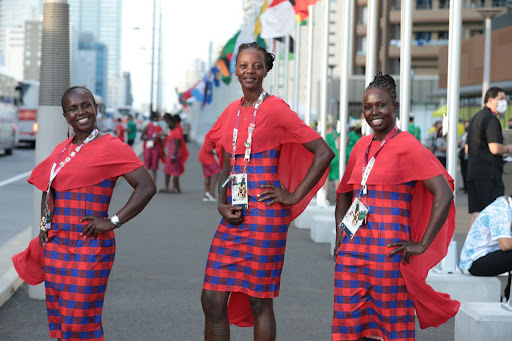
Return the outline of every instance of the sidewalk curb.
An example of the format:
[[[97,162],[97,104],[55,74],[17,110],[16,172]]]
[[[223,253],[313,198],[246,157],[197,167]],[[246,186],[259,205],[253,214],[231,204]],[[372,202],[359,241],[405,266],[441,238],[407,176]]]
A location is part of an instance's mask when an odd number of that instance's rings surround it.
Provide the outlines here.
[[[2,307],[14,294],[17,290],[24,282],[18,275],[13,266],[9,270],[0,277],[0,307]]]

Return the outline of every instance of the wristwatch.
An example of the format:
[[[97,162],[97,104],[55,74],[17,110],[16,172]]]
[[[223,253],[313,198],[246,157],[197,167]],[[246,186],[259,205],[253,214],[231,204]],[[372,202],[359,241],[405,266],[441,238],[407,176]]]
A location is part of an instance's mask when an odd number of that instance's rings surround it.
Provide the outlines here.
[[[114,215],[109,218],[109,219],[111,223],[115,225],[115,228],[119,228],[121,225],[119,217],[116,215]]]

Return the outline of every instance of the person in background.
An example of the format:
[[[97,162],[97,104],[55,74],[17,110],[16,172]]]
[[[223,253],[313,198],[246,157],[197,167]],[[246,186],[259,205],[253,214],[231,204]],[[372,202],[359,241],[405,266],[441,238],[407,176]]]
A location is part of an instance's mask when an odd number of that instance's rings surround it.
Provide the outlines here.
[[[475,276],[497,276],[503,273],[509,272],[508,282],[503,295],[507,301],[510,297],[512,263],[512,234],[511,230],[512,222],[512,198],[509,196],[500,196],[480,212],[471,227],[461,251],[459,269],[468,271]]]
[[[352,152],[337,192],[335,215],[336,224],[334,309],[332,327],[332,340],[406,340],[411,341],[415,339],[415,314],[422,328],[441,325],[456,314],[460,304],[433,290],[425,281],[428,271],[445,256],[455,228],[455,207],[453,201],[453,180],[435,157],[417,139],[407,132],[401,132],[396,125],[396,84],[391,76],[378,73],[365,90],[362,103],[364,118],[374,133],[360,138]],[[353,220],[353,215],[346,212],[357,212],[363,206],[369,210],[366,216],[355,218],[362,223],[351,238],[340,225],[342,221],[348,222]]]
[[[446,161],[447,141],[446,136],[443,135],[443,127],[444,126],[440,125],[437,130],[437,136],[434,142],[434,154],[445,168],[446,168]]]
[[[169,129],[169,133],[167,139],[167,156],[165,160],[165,166],[164,170],[165,176],[165,187],[159,191],[161,192],[166,193],[181,193],[179,178],[185,171],[185,164],[189,156],[189,152],[185,144],[182,130],[178,127],[179,117],[178,115],[165,114],[163,119],[167,122]],[[173,184],[172,188],[169,188],[171,175],[172,176]]]
[[[512,130],[512,119],[509,119],[508,124],[508,129],[511,130]]]
[[[133,146],[134,142],[136,138],[137,131],[137,127],[132,115],[130,113],[128,116],[129,120],[128,122],[126,132],[127,130],[127,141],[128,145]]]
[[[362,135],[361,128],[361,121],[359,120],[354,123],[354,126],[350,130],[347,137],[346,158],[346,163],[348,163],[349,157],[351,153],[353,148]]]
[[[198,159],[202,165],[203,171],[205,189],[203,197],[203,201],[209,201],[216,202],[215,193],[216,186],[220,172],[220,168],[219,164],[215,158],[215,154],[214,149],[215,145],[209,138],[205,138],[199,152]]]
[[[164,135],[163,130],[159,124],[160,116],[158,112],[152,112],[150,118],[151,120],[145,128],[140,138],[144,141],[143,149],[144,153],[144,162],[146,166],[150,171],[156,183],[157,172],[159,164],[159,161],[162,155],[165,156],[162,142],[162,138]]]
[[[466,151],[468,155],[467,181],[468,197],[468,210],[471,215],[471,225],[481,211],[498,197],[504,195],[503,170],[503,157],[512,153],[512,145],[504,145],[501,125],[497,116],[505,112],[507,108],[507,102],[504,90],[498,87],[491,87],[486,93],[484,99],[485,105],[481,111],[474,115],[469,124],[466,145]]]
[[[101,133],[96,129],[97,105],[91,92],[83,87],[71,87],[62,95],[63,116],[73,130],[74,135],[57,145],[51,154],[34,168],[28,181],[42,191],[41,208],[41,219],[39,237],[30,242],[29,249],[13,257],[14,266],[22,278],[33,286],[44,280],[50,337],[60,340],[104,340],[101,318],[105,294],[116,251],[115,230],[139,214],[152,198],[156,191],[155,183],[144,165],[130,147],[111,135]],[[118,212],[109,216],[109,206],[118,177],[123,177],[134,190]],[[25,265],[39,262],[40,266],[27,269]]]
[[[414,117],[411,113],[409,116],[409,121],[408,132],[410,133],[420,141],[421,141],[421,129],[420,127],[415,125],[414,122]]]
[[[429,135],[427,139],[427,143],[426,146],[432,153],[434,153],[436,146],[435,147],[435,142],[438,136],[439,130],[442,125],[442,121],[436,121],[430,129],[429,131]]]
[[[184,140],[187,144],[189,141],[189,139],[191,127],[189,120],[185,117],[180,124],[182,124],[181,125],[183,132]]]
[[[328,198],[329,188],[329,184],[332,180],[334,182],[335,190],[339,184],[339,138],[340,138],[336,131],[335,126],[332,122],[332,117],[330,121],[327,125],[326,134],[326,141],[335,154],[335,156],[331,162],[329,171],[328,178],[324,186],[327,198]]]
[[[123,125],[122,120],[121,118],[117,118],[117,125],[115,131],[115,136],[121,140],[121,142],[125,142],[125,129]]]
[[[463,185],[462,190],[463,188],[464,193],[467,193],[467,181],[466,177],[467,171],[467,163],[468,157],[465,148],[467,137],[467,130],[469,126],[469,121],[465,120],[463,124],[464,126],[464,133],[459,136],[458,145],[458,157],[460,162],[462,178],[463,178]]]

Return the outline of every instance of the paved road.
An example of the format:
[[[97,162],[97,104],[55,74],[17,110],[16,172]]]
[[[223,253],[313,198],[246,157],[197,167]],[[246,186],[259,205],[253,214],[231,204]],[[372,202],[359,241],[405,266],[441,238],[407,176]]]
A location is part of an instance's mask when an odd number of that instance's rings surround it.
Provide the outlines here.
[[[157,194],[147,207],[140,215],[117,231],[117,254],[107,292],[103,317],[103,324],[107,340],[158,340],[202,340],[203,317],[199,298],[202,286],[205,262],[212,237],[219,220],[215,204],[201,202],[203,181],[200,165],[197,160],[198,147],[190,144],[191,156],[186,166],[187,171],[182,180],[183,194]],[[327,244],[314,244],[309,237],[309,230],[299,230],[290,226],[281,286],[281,296],[275,300],[278,340],[330,340],[330,329],[332,314],[334,264]],[[48,339],[45,302],[27,298],[27,288],[25,283],[21,288],[0,310],[0,341],[27,341]],[[417,341],[441,340],[453,340],[453,320],[438,328],[421,331],[417,325]],[[114,212],[124,204],[130,192],[130,186],[122,179],[115,188],[110,213]],[[252,340],[252,329],[232,327],[232,340]],[[157,186],[162,187],[163,175],[160,171]]]

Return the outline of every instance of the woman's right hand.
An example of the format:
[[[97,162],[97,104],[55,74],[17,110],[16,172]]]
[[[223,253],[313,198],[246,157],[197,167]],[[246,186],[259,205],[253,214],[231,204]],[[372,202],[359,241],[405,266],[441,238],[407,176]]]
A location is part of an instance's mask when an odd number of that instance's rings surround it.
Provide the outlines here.
[[[48,232],[46,231],[40,230],[39,237],[39,242],[42,247],[46,246],[45,245],[48,241]]]
[[[234,225],[238,225],[242,223],[243,222],[243,218],[242,213],[243,208],[238,206],[229,205],[223,204],[219,204],[218,206],[218,210],[219,212],[228,223]]]

